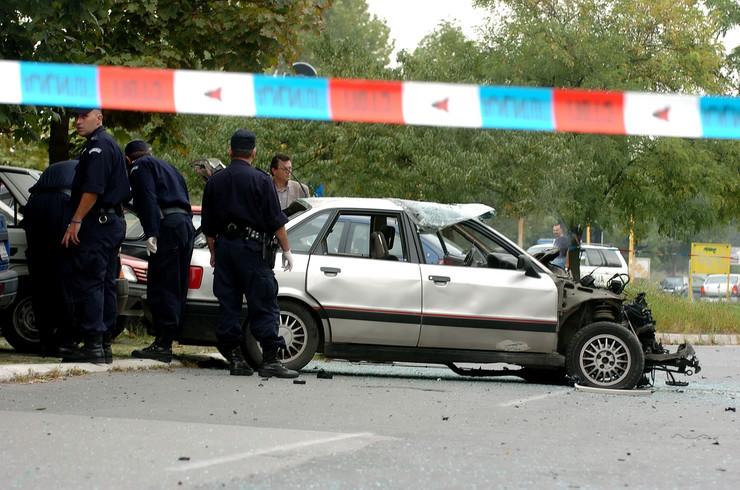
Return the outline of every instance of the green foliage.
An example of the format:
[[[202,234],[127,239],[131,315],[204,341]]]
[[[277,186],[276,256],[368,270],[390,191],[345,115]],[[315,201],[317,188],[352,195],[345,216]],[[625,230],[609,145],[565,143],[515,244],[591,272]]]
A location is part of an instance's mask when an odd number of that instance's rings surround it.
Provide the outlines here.
[[[297,56],[300,33],[317,29],[330,0],[254,1],[184,0],[176,2],[165,0],[77,0],[73,1],[21,0],[6,0],[0,4],[0,59],[15,59],[74,63],[259,72],[283,62],[293,61]],[[0,134],[10,134],[19,141],[44,139],[46,129],[58,116],[57,109],[34,109],[4,106],[0,110]],[[174,119],[170,116],[117,112],[107,116],[106,123],[136,129],[156,123],[152,130],[174,142],[179,136],[177,128],[169,125]]]

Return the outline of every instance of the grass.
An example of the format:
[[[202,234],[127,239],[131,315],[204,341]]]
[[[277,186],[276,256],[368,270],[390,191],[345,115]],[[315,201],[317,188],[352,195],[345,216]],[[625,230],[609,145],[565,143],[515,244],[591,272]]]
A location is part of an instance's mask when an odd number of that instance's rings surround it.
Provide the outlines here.
[[[694,334],[740,334],[740,304],[736,303],[690,301],[688,297],[678,296],[664,293],[655,285],[647,283],[640,283],[634,286],[629,286],[626,293],[631,299],[637,293],[643,291],[647,293],[647,300],[656,322],[658,332],[665,333]]]

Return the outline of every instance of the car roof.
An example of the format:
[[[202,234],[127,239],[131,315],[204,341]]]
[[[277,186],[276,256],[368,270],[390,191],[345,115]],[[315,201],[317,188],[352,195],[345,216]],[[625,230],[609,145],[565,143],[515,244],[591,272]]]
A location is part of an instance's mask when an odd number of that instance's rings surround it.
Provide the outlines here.
[[[402,209],[399,205],[386,198],[368,198],[346,197],[311,197],[299,199],[306,202],[312,209],[340,208],[351,209],[375,209],[391,211],[401,211]]]
[[[30,175],[40,175],[41,171],[34,168],[17,167],[6,165],[0,165],[0,172],[17,173],[22,173]]]

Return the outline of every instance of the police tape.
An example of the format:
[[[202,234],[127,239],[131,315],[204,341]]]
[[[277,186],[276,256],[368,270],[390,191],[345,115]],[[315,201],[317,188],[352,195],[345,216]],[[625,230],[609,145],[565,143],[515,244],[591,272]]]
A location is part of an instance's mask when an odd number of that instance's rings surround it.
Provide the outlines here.
[[[726,97],[548,88],[537,88],[439,83],[296,77],[277,77],[257,74],[46,63],[0,60],[0,103],[43,106],[82,107],[136,111],[398,124],[431,126],[606,134],[740,139],[740,98]]]

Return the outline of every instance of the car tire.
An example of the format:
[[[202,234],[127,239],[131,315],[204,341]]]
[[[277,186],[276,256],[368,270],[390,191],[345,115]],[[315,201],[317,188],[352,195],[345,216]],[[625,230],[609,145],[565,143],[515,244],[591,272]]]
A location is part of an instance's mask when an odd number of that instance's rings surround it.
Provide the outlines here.
[[[319,336],[317,325],[312,315],[303,307],[293,302],[279,300],[280,316],[279,333],[286,341],[287,350],[279,352],[279,358],[286,368],[294,370],[299,370],[306,366],[313,358],[318,348]],[[246,359],[253,368],[258,368],[262,363],[262,350],[245,323],[245,339],[242,349]]]
[[[31,296],[19,291],[17,298],[8,308],[3,311],[2,328],[3,335],[8,343],[18,352],[38,352],[40,345],[40,340],[39,333],[36,327],[32,305]]]
[[[589,325],[576,332],[569,345],[566,356],[566,365],[567,373],[579,384],[592,387],[614,389],[631,389],[637,386],[643,372],[645,359],[639,340],[631,331],[618,324],[610,322],[598,322]]]

